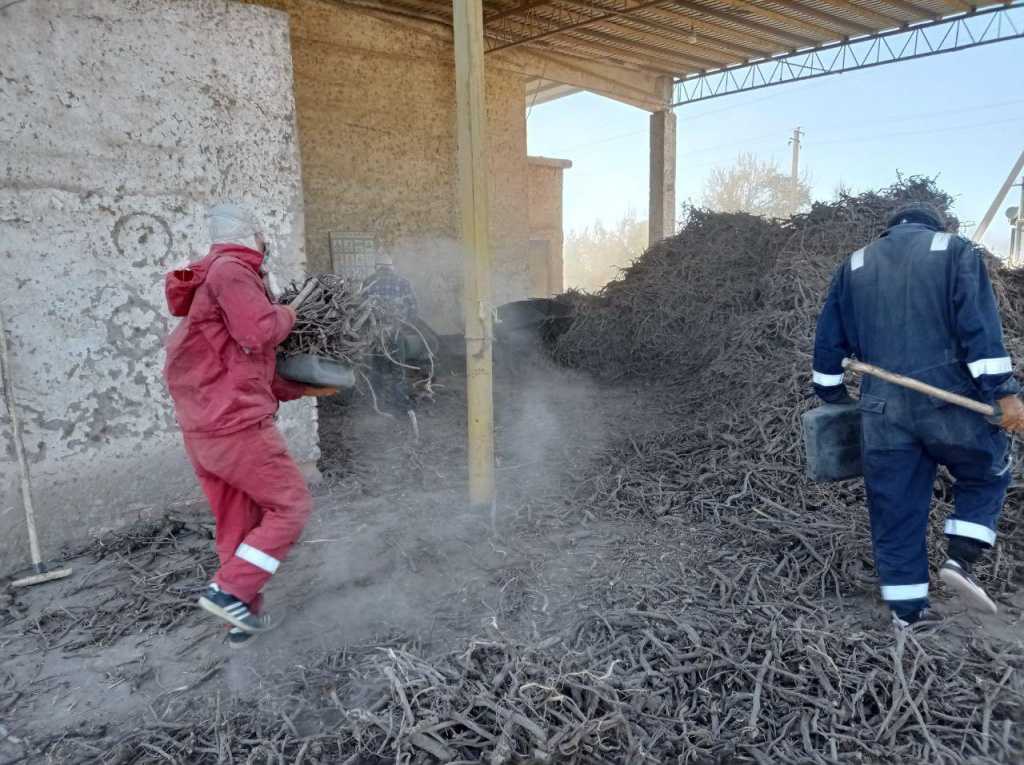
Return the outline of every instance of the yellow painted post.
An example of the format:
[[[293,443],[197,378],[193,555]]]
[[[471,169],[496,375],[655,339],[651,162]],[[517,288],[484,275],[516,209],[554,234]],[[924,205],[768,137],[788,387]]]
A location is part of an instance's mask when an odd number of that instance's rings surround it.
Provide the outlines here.
[[[467,360],[467,389],[469,464],[469,502],[474,509],[493,509],[495,492],[494,481],[492,370],[492,316],[489,247],[486,122],[482,0],[453,0],[453,16],[458,135],[459,179],[464,265],[463,309]]]

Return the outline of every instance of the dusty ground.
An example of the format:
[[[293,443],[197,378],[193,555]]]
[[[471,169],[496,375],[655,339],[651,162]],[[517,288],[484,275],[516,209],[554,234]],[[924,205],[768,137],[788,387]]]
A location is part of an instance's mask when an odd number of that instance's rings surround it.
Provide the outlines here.
[[[217,708],[235,701],[273,703],[282,675],[303,677],[309,657],[339,655],[373,646],[395,646],[424,657],[466,647],[475,636],[541,641],[579,616],[622,604],[621,592],[644,592],[626,608],[700,614],[701,602],[684,592],[659,588],[666,570],[693,572],[695,582],[724,551],[715,548],[715,525],[670,515],[656,521],[581,514],[560,502],[566,489],[583,481],[589,462],[609,445],[656,425],[660,414],[644,388],[605,388],[572,373],[527,366],[502,375],[496,387],[499,499],[494,517],[470,513],[465,506],[464,390],[460,375],[441,371],[434,401],[421,407],[422,442],[411,448],[403,427],[373,412],[363,400],[331,403],[322,411],[323,483],[317,490],[316,511],[301,543],[268,590],[268,607],[288,615],[285,625],[247,651],[230,651],[221,643],[222,629],[191,604],[213,567],[211,528],[203,509],[97,542],[84,551],[68,553],[76,570],[72,579],[19,592],[0,616],[0,762],[130,762],[105,755],[112,743],[141,726],[159,731],[168,712],[216,699]],[[1017,597],[996,620],[983,622],[942,601],[939,607],[955,618],[938,640],[959,647],[981,633],[1021,646],[1021,600]],[[866,597],[842,602],[847,629],[886,618],[878,602]]]
[[[643,531],[613,519],[585,524],[533,510],[612,436],[622,436],[622,426],[644,428],[644,418],[620,416],[636,404],[636,391],[602,389],[570,373],[531,368],[499,380],[496,430],[499,496],[495,517],[469,513],[465,506],[464,389],[460,375],[441,374],[432,403],[421,407],[421,443],[411,448],[403,425],[376,414],[363,399],[326,406],[321,423],[325,480],[316,490],[316,510],[300,544],[267,591],[268,608],[287,613],[287,623],[247,651],[229,651],[221,642],[223,630],[191,603],[213,567],[212,526],[203,507],[66,554],[76,571],[71,579],[19,591],[10,603],[0,633],[3,664],[0,676],[0,763],[43,759],[62,729],[91,730],[98,736],[131,726],[154,705],[178,697],[219,692],[233,698],[272,693],[260,679],[268,663],[280,668],[306,652],[359,644],[402,643],[425,653],[445,651],[489,630],[526,638],[541,636],[600,603],[604,589],[636,555]],[[662,543],[664,556],[682,557],[677,545]]]

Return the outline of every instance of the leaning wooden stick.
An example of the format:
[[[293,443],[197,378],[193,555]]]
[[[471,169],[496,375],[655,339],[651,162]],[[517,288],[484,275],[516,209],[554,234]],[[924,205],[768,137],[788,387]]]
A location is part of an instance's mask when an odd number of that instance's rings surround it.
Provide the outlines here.
[[[972,399],[940,389],[917,380],[893,373],[872,365],[849,359],[844,359],[842,363],[843,368],[849,371],[870,375],[886,381],[968,409],[988,417],[1001,417],[1002,413],[1001,409],[997,406],[988,405]]]
[[[11,427],[11,434],[17,460],[22,500],[26,516],[26,525],[29,541],[31,558],[36,574],[31,576],[11,582],[11,587],[19,587],[41,583],[69,576],[73,572],[69,567],[49,571],[42,557],[36,526],[31,483],[27,457],[21,427],[21,417],[13,386],[13,375],[3,316],[0,313],[0,370]]]

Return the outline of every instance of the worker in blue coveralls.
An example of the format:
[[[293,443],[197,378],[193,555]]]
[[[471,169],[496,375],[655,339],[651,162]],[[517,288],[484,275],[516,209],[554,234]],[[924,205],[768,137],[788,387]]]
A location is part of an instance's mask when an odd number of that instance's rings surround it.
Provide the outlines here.
[[[397,323],[387,328],[383,349],[371,357],[370,386],[393,406],[398,414],[403,414],[409,419],[413,432],[418,434],[418,425],[406,379],[407,360],[402,328]],[[363,289],[366,294],[376,300],[391,313],[390,319],[396,322],[403,321],[411,325],[418,318],[418,303],[416,295],[409,281],[395,272],[393,260],[389,255],[380,254],[377,258],[375,272],[364,282]]]
[[[1024,430],[1024,408],[1004,341],[997,305],[982,253],[971,241],[946,232],[942,214],[929,203],[910,203],[895,212],[880,238],[853,254],[836,272],[817,326],[813,364],[814,392],[828,404],[854,403],[844,384],[842,361],[847,356],[986,403],[998,403],[1002,416],[993,419],[872,377],[864,377],[859,404],[862,415],[862,453],[874,558],[883,597],[900,627],[941,623],[942,617],[930,608],[926,534],[937,465],[944,465],[954,477],[955,510],[945,524],[948,557],[939,576],[973,610],[994,615],[996,606],[973,573],[973,566],[995,542],[997,522],[1010,481],[1008,432]]]

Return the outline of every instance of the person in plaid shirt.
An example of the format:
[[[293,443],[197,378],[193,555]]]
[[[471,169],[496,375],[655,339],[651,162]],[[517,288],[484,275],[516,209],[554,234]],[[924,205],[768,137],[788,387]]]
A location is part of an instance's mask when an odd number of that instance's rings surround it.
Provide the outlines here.
[[[372,355],[370,383],[376,393],[385,399],[389,390],[393,400],[392,404],[399,413],[407,414],[415,426],[413,407],[406,380],[406,356],[404,340],[399,326],[394,326],[386,338],[385,353]],[[407,322],[412,323],[418,318],[418,300],[408,280],[395,273],[392,258],[382,254],[377,260],[375,273],[364,282],[364,292],[394,310]]]

